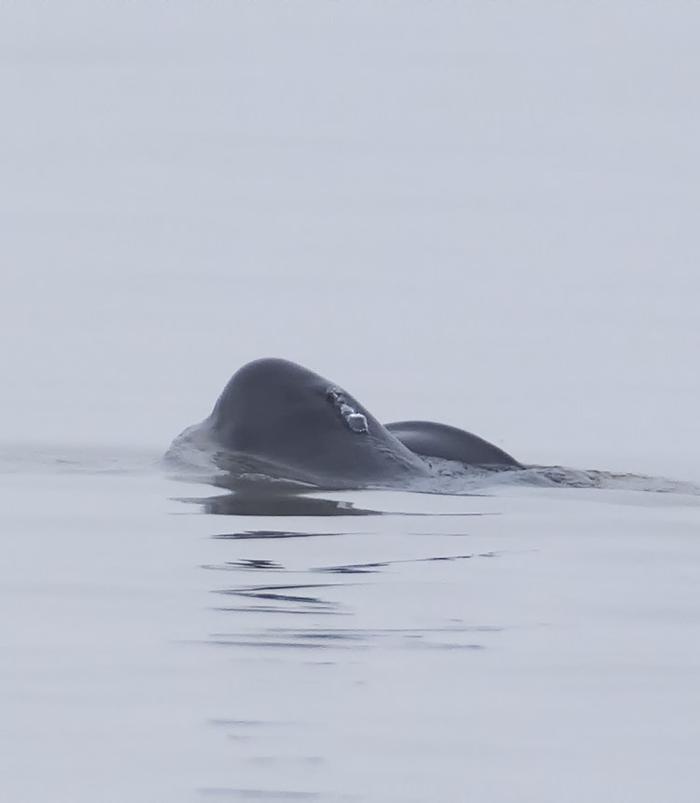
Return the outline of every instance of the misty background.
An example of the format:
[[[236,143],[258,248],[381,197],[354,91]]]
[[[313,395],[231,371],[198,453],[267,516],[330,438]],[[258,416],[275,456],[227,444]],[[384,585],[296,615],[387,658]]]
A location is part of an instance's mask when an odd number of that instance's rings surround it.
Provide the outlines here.
[[[4,379],[0,441],[140,446],[162,451],[179,430],[205,416],[232,371],[258,356],[281,356],[300,362],[347,387],[381,419],[428,418],[474,430],[527,462],[662,473],[697,480],[700,326],[697,215],[700,187],[697,31],[700,7],[689,3],[620,3],[361,2],[4,3],[0,12],[0,90],[3,100],[0,158],[0,229],[2,269],[0,370]]]
[[[0,797],[14,803],[85,803],[224,800],[416,803],[473,799],[490,803],[696,803],[700,696],[699,415],[700,4],[679,0],[560,3],[439,0],[253,0],[40,3],[0,2],[0,493],[2,639],[0,646]],[[661,475],[691,483],[621,480],[599,488],[535,487],[504,475],[463,496],[361,491],[301,501],[341,515],[228,515],[222,490],[165,475],[154,462],[180,430],[206,416],[232,373],[247,360],[285,356],[345,387],[383,421],[422,417],[466,428],[499,445],[523,462]]]

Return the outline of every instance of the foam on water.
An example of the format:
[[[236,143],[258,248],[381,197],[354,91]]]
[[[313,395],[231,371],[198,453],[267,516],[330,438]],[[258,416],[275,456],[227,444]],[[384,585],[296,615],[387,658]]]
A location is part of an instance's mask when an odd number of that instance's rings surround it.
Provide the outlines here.
[[[468,467],[456,462],[435,458],[425,460],[431,475],[426,478],[416,478],[402,484],[398,489],[420,493],[451,495],[468,495],[487,492],[506,486],[516,486],[540,488],[580,488],[677,494],[696,496],[700,495],[700,485],[688,481],[631,473],[611,472],[598,469],[585,470],[560,466],[528,466],[516,469],[495,469],[487,467]],[[248,455],[238,457],[229,453],[223,461],[219,451],[208,443],[193,443],[187,438],[180,437],[169,449],[164,459],[164,466],[172,475],[248,493],[289,490],[302,492],[316,488],[338,488],[330,477],[328,485],[299,481],[287,467],[254,460]],[[367,489],[397,489],[395,484],[378,485],[373,483],[366,485]],[[222,469],[221,464],[236,468],[229,471]]]

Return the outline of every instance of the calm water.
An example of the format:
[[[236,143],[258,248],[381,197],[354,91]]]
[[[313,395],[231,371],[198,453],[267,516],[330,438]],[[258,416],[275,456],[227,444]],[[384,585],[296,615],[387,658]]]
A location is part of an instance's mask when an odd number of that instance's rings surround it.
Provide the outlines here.
[[[298,515],[227,515],[226,505],[180,499],[212,499],[221,490],[170,480],[149,465],[151,458],[91,457],[75,452],[56,461],[56,452],[34,453],[33,462],[4,466],[0,508],[7,547],[0,571],[4,610],[2,679],[4,781],[13,801],[294,800],[410,801],[480,799],[504,801],[611,800],[624,795],[639,801],[693,801],[697,769],[700,627],[700,501],[697,496],[618,489],[542,489],[502,485],[463,498],[372,491],[319,496]]]
[[[700,463],[700,236],[700,136],[697,97],[699,5],[689,3],[525,4],[432,2],[101,3],[23,1],[0,6],[0,175],[0,612],[0,798],[15,803],[144,803],[203,800],[536,803],[696,803],[700,688]],[[478,482],[465,497],[371,492],[279,500],[273,508],[162,474],[155,463],[177,432],[206,416],[233,370],[262,355],[291,358],[345,387],[383,421],[426,418],[472,430],[528,464],[572,466],[687,480],[690,484],[617,482],[593,489]]]

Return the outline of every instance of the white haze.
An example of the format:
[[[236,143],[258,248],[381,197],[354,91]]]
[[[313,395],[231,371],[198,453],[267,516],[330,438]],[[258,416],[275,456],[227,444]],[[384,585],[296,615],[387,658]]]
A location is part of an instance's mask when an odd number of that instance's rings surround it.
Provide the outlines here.
[[[0,423],[3,639],[0,693],[4,715],[0,786],[7,801],[310,800],[657,803],[696,800],[700,522],[696,498],[680,494],[499,488],[473,500],[361,494],[356,504],[445,516],[319,519],[204,516],[175,498],[215,492],[166,480],[148,467],[181,429],[205,416],[234,369],[257,356],[281,356],[300,362],[345,386],[381,419],[428,418],[471,429],[529,463],[636,472],[700,483],[700,229],[700,112],[698,94],[700,6],[692,3],[410,2],[15,2],[0,6],[0,374],[3,380]],[[222,590],[256,584],[324,582],[319,566],[390,561],[375,575],[336,575],[327,610],[224,612]],[[251,530],[330,531],[328,538],[224,541],[208,536]],[[356,639],[304,650],[330,622]],[[440,562],[409,561],[490,552],[496,556]],[[233,564],[264,559],[283,566],[252,569]]]

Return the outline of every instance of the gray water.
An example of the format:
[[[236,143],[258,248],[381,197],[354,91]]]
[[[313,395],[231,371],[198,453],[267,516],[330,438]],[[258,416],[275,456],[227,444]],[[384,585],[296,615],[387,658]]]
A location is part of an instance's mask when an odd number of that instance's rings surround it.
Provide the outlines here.
[[[690,803],[697,799],[699,624],[700,275],[697,218],[700,156],[697,105],[699,7],[689,3],[551,4],[343,2],[110,4],[67,1],[59,4],[5,3],[0,9],[0,377],[0,595],[0,797],[13,803],[107,801],[293,800]],[[302,497],[266,508],[233,500],[223,489],[164,473],[157,462],[176,433],[205,417],[234,369],[261,355],[291,358],[347,388],[382,421],[422,418],[453,424],[486,437],[526,464],[571,467],[583,487],[483,477],[446,495],[371,491]]]
[[[460,497],[373,491],[310,495],[302,515],[227,515],[204,500],[227,498],[220,490],[170,479],[148,465],[149,457],[113,457],[81,465],[74,454],[6,472],[2,484],[2,531],[10,535],[0,573],[6,622],[3,628],[4,781],[13,800],[436,800],[693,800],[695,796],[700,604],[699,498],[691,495],[630,490],[539,488],[503,484]]]

